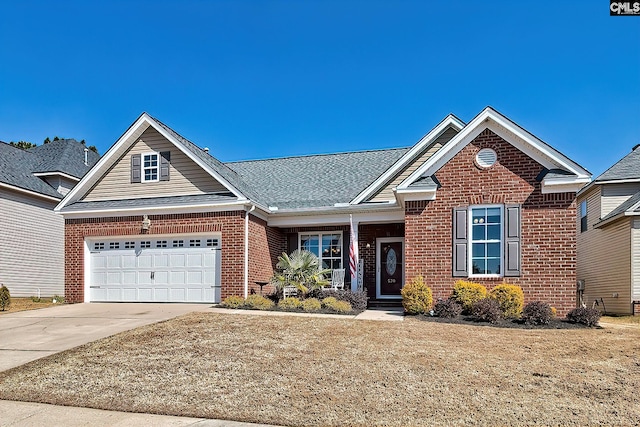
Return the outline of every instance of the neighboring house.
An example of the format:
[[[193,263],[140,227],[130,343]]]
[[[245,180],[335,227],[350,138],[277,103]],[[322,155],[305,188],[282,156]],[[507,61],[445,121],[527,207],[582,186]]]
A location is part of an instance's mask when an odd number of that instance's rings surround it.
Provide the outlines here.
[[[350,214],[358,231],[364,283],[372,302],[398,301],[404,282],[422,274],[438,298],[448,297],[456,279],[469,279],[493,286],[505,281],[523,286],[526,301],[541,300],[551,303],[563,314],[576,305],[576,192],[590,180],[590,173],[489,106],[467,124],[450,114],[411,148],[394,149],[223,163],[144,112],[56,208],[66,220],[66,296],[68,301],[196,301],[217,302],[229,295],[245,295],[259,289],[255,282],[269,280],[279,254],[301,248],[315,252],[329,268],[348,268]],[[347,273],[347,286],[356,287]]]
[[[64,219],[59,215],[52,210],[99,158],[98,154],[91,151],[85,152],[84,145],[72,139],[63,139],[25,150],[0,142],[0,282],[8,287],[13,297],[64,295]]]
[[[597,303],[600,310],[610,313],[627,314],[640,313],[640,145],[636,145],[631,152],[580,191],[578,195],[577,241],[578,247],[578,279],[583,281],[583,302],[590,307]]]

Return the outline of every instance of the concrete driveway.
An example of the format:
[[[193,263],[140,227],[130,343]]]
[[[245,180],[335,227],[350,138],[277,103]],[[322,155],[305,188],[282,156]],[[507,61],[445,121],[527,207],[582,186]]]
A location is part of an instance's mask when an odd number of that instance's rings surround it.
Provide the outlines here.
[[[35,310],[4,314],[0,315],[0,372],[40,358],[137,327],[162,321],[195,311],[208,311],[212,304],[173,304],[133,303],[85,303],[81,304],[64,305]]]

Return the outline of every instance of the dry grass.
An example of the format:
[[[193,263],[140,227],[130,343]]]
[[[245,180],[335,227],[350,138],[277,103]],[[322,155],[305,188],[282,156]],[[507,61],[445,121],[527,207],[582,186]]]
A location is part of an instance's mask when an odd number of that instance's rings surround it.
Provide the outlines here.
[[[52,303],[52,298],[42,298],[37,302],[33,301],[32,298],[11,298],[11,303],[7,310],[3,311],[0,311],[0,314],[30,310],[34,310],[49,307],[56,304]]]
[[[123,333],[0,374],[0,398],[129,411],[239,420],[287,425],[330,426],[525,425],[640,425],[640,331],[634,329],[518,330],[430,323],[407,318],[405,322],[381,322],[335,319],[252,316],[199,313]]]
[[[640,316],[603,316],[599,321],[607,323],[612,323],[628,325],[640,325]]]

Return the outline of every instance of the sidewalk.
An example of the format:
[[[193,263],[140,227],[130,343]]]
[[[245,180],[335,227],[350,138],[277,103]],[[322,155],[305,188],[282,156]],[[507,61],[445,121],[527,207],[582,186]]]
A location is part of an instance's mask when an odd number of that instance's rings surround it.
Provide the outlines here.
[[[85,408],[59,406],[36,403],[19,402],[0,400],[0,426],[23,427],[60,426],[69,427],[102,426],[134,426],[139,427],[186,426],[209,427],[272,427],[265,424],[257,424],[231,421],[146,414],[119,412]]]

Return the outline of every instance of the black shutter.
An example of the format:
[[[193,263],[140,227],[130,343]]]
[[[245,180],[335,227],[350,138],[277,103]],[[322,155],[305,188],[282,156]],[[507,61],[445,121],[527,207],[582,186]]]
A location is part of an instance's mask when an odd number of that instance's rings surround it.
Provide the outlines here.
[[[131,183],[140,183],[141,181],[141,156],[140,154],[136,154],[131,156]]]
[[[453,208],[453,239],[452,243],[453,249],[452,267],[454,277],[468,277],[468,247],[467,224],[468,207]]]
[[[520,211],[521,209],[519,205],[505,205],[504,256],[504,276],[508,277],[521,276],[521,224]]]
[[[288,254],[291,254],[294,250],[298,249],[298,234],[296,233],[292,233],[288,235]]]
[[[162,181],[169,181],[170,161],[170,153],[171,152],[168,151],[164,152],[160,152],[160,175],[159,180]]]

